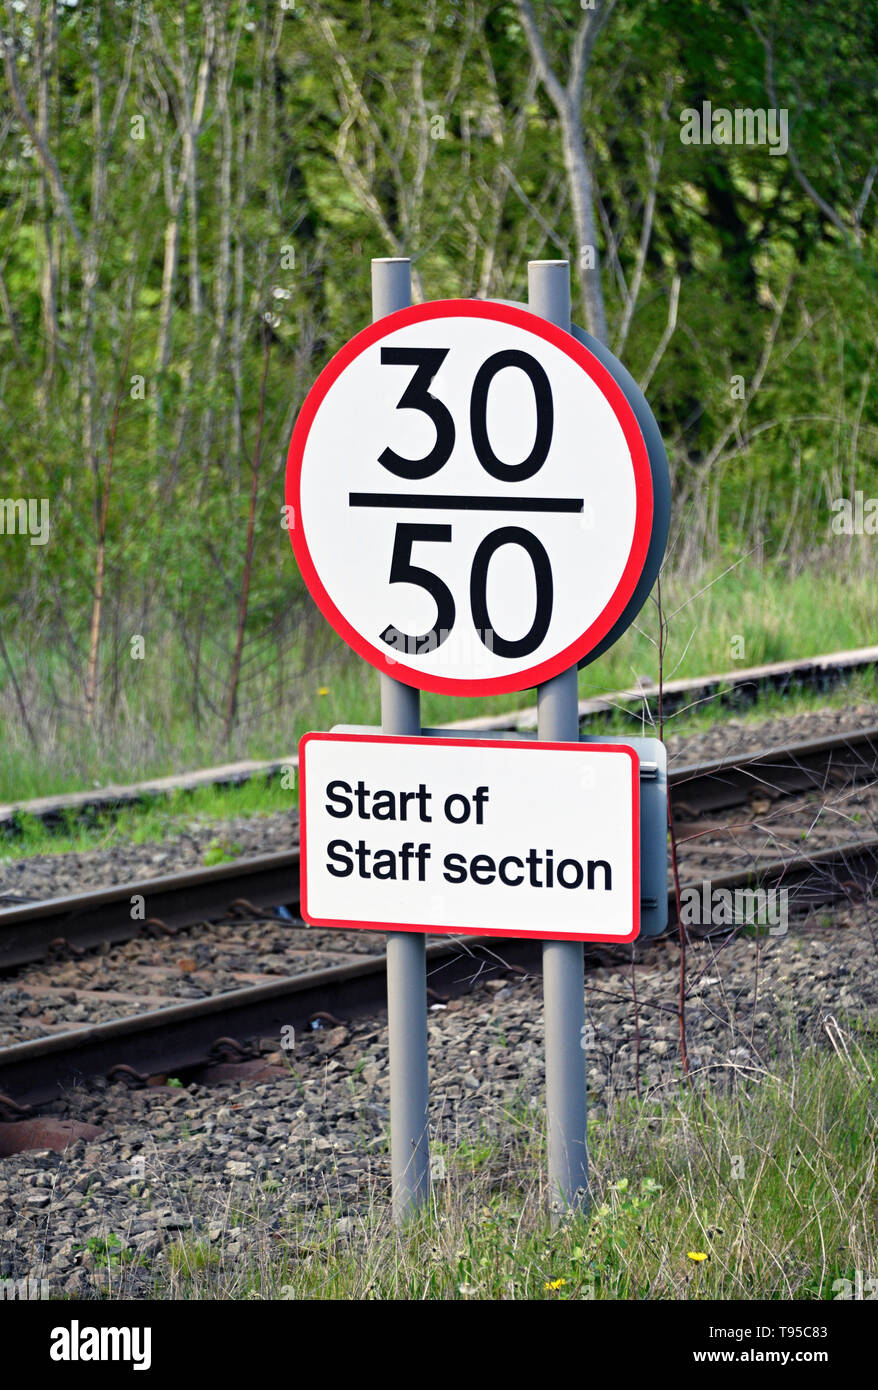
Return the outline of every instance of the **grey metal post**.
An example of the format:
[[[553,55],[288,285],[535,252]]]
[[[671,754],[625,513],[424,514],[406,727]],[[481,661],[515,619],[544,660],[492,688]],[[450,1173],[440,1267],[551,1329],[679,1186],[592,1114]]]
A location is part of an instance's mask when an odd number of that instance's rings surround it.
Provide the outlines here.
[[[553,1211],[587,1203],[588,1179],[585,1053],[581,1044],[585,1022],[583,945],[579,942],[556,940],[543,943],[543,969],[549,1188]],[[579,742],[577,667],[573,667],[538,687],[538,737],[545,740]],[[529,309],[565,330],[570,331],[570,279],[568,261],[537,261],[528,263]]]
[[[387,935],[387,971],[392,1189],[394,1218],[399,1224],[426,1202],[429,1194],[429,1145],[427,1125],[429,1093],[428,1072],[425,934],[391,931]],[[372,259],[372,294],[373,322],[411,303],[411,267],[409,258]],[[382,733],[401,735],[420,735],[420,691],[381,673]]]

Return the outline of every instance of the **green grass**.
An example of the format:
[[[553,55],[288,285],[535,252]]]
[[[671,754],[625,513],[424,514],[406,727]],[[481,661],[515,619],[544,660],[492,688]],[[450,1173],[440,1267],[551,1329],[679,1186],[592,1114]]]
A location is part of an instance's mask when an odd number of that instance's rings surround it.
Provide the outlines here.
[[[281,772],[268,776],[260,775],[234,786],[203,787],[150,798],[118,809],[92,812],[80,817],[70,811],[51,825],[25,813],[17,816],[13,828],[0,832],[0,858],[13,859],[42,854],[107,849],[124,844],[150,844],[168,841],[191,832],[193,827],[285,812],[298,805],[298,789],[284,786]],[[722,720],[733,718],[744,725],[754,725],[773,718],[867,703],[878,704],[878,672],[859,672],[830,693],[804,690],[788,694],[768,691],[755,704],[740,708],[715,700],[699,703],[667,717],[665,734],[686,736],[706,731]],[[641,731],[640,712],[620,708],[594,726],[599,732],[636,734]],[[202,858],[205,864],[229,862],[241,851],[236,843],[220,837],[213,841]]]
[[[136,1253],[124,1247],[120,1237],[112,1231],[103,1236],[90,1237],[84,1244],[74,1244],[73,1251],[87,1251],[92,1256],[95,1267],[110,1269],[132,1263],[139,1263]]]
[[[204,716],[198,726],[191,713],[188,668],[170,639],[150,638],[147,660],[126,662],[115,714],[88,728],[76,712],[75,691],[61,713],[47,698],[48,676],[63,688],[63,677],[56,666],[26,692],[39,747],[33,752],[21,723],[6,670],[0,670],[0,715],[5,733],[0,745],[0,800],[10,801],[169,774],[242,757],[273,759],[295,752],[301,733],[342,723],[376,724],[380,718],[379,684],[375,671],[353,656],[332,634],[302,636],[302,651],[287,653],[286,661],[297,673],[278,682],[270,660],[265,674],[243,689],[241,717],[229,745],[218,732],[220,721]],[[878,585],[872,548],[842,562],[789,573],[758,568],[748,561],[695,581],[667,576],[663,587],[668,633],[664,679],[700,675],[874,643],[878,625]],[[630,686],[638,676],[658,677],[657,609],[650,599],[634,627],[607,654],[579,674],[580,697],[587,698]],[[520,709],[535,703],[533,690],[487,699],[464,699],[425,693],[421,701],[424,725]],[[713,705],[706,706],[704,718],[712,718]],[[50,663],[53,656],[41,654],[38,661]]]
[[[206,1259],[203,1240],[182,1240],[156,1295],[170,1298],[278,1299],[562,1299],[602,1298],[831,1299],[839,1293],[838,1281],[876,1273],[875,1137],[878,1054],[873,1042],[865,1054],[851,1041],[846,1054],[806,1052],[776,1074],[730,1074],[718,1090],[663,1092],[661,1101],[627,1099],[589,1122],[593,1203],[588,1215],[566,1216],[554,1230],[546,1213],[544,1135],[537,1108],[504,1117],[502,1137],[486,1133],[446,1154],[445,1179],[434,1183],[431,1209],[401,1234],[391,1227],[384,1193],[375,1193],[361,1212],[343,1217],[339,1208],[288,1216],[278,1232],[266,1218],[265,1196],[254,1187],[250,1206],[225,1216],[241,1233],[242,1252],[227,1257],[220,1237]]]
[[[92,849],[108,849],[121,844],[149,844],[166,841],[190,832],[193,827],[240,817],[251,817],[286,811],[297,803],[295,790],[284,788],[279,773],[272,777],[259,776],[237,786],[199,788],[192,791],[178,791],[113,810],[100,811],[81,818],[68,811],[57,823],[47,824],[36,817],[23,814],[16,817],[14,828],[0,835],[0,854],[7,859],[47,853],[80,852]],[[204,863],[228,862],[236,857],[241,848],[232,841],[217,837],[203,855]]]

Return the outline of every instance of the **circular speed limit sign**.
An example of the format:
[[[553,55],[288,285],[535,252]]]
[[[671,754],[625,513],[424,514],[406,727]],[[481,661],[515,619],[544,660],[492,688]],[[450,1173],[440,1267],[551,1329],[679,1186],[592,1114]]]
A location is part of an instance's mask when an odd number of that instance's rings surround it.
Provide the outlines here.
[[[655,506],[651,461],[631,403],[605,364],[578,339],[524,309],[493,302],[451,299],[398,310],[360,332],[329,362],[303,404],[288,453],[286,500],[292,544],[305,582],[327,620],[363,658],[395,678],[421,689],[466,695],[513,691],[533,686],[586,659],[625,615],[648,561]]]

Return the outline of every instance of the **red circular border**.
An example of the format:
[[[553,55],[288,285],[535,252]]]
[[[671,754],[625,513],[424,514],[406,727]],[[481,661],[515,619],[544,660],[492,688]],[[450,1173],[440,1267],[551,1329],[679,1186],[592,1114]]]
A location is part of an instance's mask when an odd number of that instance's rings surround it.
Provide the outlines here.
[[[653,515],[652,478],[647,449],[630,404],[618,384],[600,362],[570,334],[531,312],[486,300],[446,300],[403,308],[374,322],[350,339],[324,368],[303,403],[293,431],[287,459],[285,499],[295,520],[290,532],[292,546],[304,581],[326,620],[364,660],[395,679],[422,690],[468,696],[515,692],[543,683],[582,660],[608,632],[624,610],[639,581],[650,544]],[[552,658],[512,675],[470,679],[436,676],[408,666],[392,656],[384,658],[342,615],[322,584],[310,554],[301,521],[300,492],[302,462],[311,425],[331,386],[355,358],[381,338],[409,324],[451,317],[485,318],[515,326],[540,336],[564,352],[586,372],[610,404],[626,439],[634,470],[636,501],[634,536],[624,571],[605,608],[580,638]]]

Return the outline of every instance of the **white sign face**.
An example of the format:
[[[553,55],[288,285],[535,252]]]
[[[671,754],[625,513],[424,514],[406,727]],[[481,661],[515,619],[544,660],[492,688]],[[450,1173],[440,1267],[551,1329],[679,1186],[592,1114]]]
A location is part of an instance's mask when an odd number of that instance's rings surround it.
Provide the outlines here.
[[[639,760],[629,746],[475,741],[307,733],[300,742],[301,911],[313,925],[578,940],[631,942],[639,933]]]
[[[653,519],[652,477],[646,446],[626,396],[595,356],[572,336],[522,309],[494,303],[462,300],[436,302],[393,313],[354,337],[324,370],[302,407],[289,450],[286,496],[292,543],[305,581],[328,621],[362,657],[397,679],[424,689],[471,695],[522,689],[548,679],[586,657],[622,614],[644,567]]]

